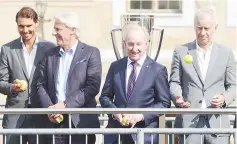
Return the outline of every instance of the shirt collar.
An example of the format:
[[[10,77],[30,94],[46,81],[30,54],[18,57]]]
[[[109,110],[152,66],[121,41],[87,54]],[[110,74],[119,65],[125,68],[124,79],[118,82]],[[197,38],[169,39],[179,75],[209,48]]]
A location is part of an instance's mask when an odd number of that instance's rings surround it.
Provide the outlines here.
[[[39,39],[36,35],[36,38],[34,44],[35,45],[39,43]],[[20,40],[23,45],[24,43],[22,37],[20,37]]]
[[[141,59],[137,61],[137,64],[140,66],[142,66],[147,56],[146,53],[141,57]],[[128,67],[131,63],[132,62],[133,62],[128,56],[127,65]]]
[[[67,53],[70,53],[68,54],[73,55],[74,54],[78,44],[78,41],[76,41],[76,43],[69,49]],[[60,49],[59,53],[61,56],[65,54],[65,53],[62,47],[60,47]]]
[[[198,44],[196,39],[196,47],[198,51],[203,51],[203,50]],[[207,47],[207,51],[211,51],[213,46],[213,41],[208,49]]]

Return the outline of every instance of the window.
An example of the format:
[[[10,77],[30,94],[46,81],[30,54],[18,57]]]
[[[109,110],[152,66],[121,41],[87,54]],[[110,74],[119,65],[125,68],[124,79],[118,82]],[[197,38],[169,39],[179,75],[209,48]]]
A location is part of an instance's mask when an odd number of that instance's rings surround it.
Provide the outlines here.
[[[166,13],[182,13],[182,0],[131,0],[129,1],[128,2],[128,12],[144,12],[151,13],[149,12]]]
[[[120,27],[123,26],[124,22],[122,21],[127,20],[134,21],[138,21],[138,17],[142,17],[142,21],[146,21],[147,18],[142,15],[151,16],[154,21],[151,21],[150,25],[155,25],[160,27],[165,26],[182,26],[180,27],[187,26],[193,26],[193,20],[196,8],[196,5],[194,0],[165,0],[167,1],[161,0],[149,0],[151,1],[145,0],[128,0],[113,0],[112,3],[112,25],[118,27],[116,26]],[[126,19],[124,19],[123,15],[128,15]]]

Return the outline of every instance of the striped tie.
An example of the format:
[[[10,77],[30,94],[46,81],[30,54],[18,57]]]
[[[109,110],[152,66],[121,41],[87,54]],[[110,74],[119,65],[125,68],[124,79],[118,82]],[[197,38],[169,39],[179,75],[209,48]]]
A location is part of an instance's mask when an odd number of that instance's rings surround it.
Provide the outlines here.
[[[127,91],[127,97],[129,98],[131,96],[133,88],[134,88],[136,81],[137,70],[136,69],[137,63],[135,62],[131,62],[131,63],[133,67],[133,68],[128,80]]]

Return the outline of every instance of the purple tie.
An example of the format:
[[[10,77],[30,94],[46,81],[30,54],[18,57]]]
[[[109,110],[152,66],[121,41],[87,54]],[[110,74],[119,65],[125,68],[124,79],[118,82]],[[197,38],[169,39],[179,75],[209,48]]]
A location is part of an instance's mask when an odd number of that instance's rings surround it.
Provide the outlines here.
[[[130,75],[128,80],[127,91],[127,96],[129,99],[130,95],[131,97],[132,91],[135,85],[137,72],[136,68],[137,64],[136,62],[131,62],[131,63],[133,67],[133,68]]]

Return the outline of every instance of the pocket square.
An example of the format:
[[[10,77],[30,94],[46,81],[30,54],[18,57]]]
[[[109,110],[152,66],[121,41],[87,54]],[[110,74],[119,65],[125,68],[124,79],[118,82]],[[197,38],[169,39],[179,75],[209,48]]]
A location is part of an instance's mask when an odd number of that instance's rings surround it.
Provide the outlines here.
[[[76,64],[81,63],[85,61],[86,61],[86,59],[82,59],[82,60],[76,62]]]

